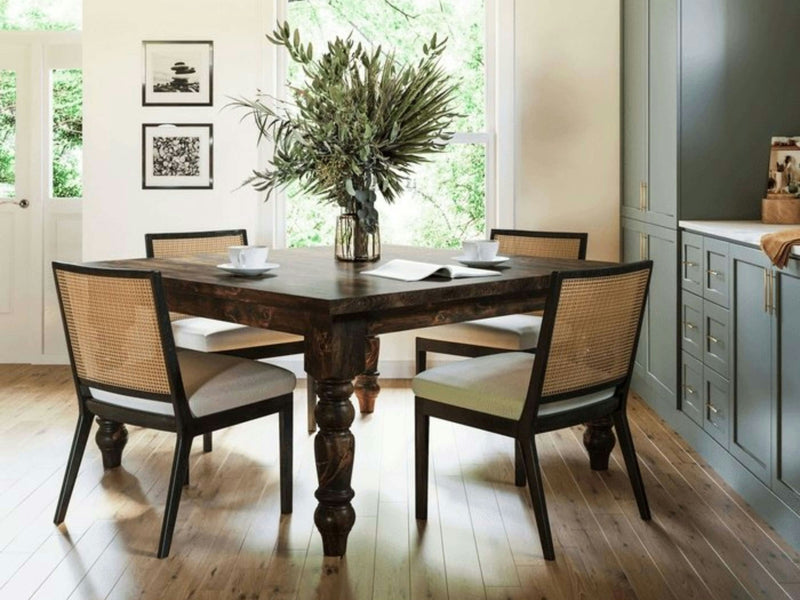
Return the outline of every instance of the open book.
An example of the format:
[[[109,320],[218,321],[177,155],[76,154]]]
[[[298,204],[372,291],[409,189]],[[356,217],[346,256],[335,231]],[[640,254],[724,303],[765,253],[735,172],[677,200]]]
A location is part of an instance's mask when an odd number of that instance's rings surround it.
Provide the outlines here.
[[[366,275],[371,275],[405,281],[418,281],[430,276],[435,276],[449,278],[455,278],[478,277],[500,275],[498,271],[454,265],[444,265],[399,259],[394,259],[375,269],[361,272]]]

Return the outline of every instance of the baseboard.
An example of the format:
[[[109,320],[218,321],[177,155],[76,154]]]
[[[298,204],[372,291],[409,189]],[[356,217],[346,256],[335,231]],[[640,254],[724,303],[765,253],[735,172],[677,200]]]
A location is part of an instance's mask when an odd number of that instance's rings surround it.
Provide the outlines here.
[[[641,378],[635,378],[631,388],[674,430],[696,450],[704,459],[753,509],[762,518],[795,549],[800,551],[800,516],[760,480],[739,462],[698,425],[683,413],[677,410],[674,404],[669,405]],[[659,398],[654,403],[652,398]]]

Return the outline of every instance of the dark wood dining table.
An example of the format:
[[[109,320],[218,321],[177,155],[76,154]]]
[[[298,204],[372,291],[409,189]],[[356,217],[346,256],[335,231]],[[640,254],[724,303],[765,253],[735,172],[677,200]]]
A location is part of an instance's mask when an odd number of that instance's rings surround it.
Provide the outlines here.
[[[159,270],[162,274],[169,310],[303,335],[305,339],[305,371],[316,380],[318,400],[315,412],[319,430],[314,441],[318,484],[315,523],[322,537],[325,556],[344,556],[348,535],[355,521],[351,480],[356,443],[349,428],[356,414],[351,399],[354,378],[364,371],[368,340],[381,334],[486,317],[532,311],[543,307],[552,271],[605,266],[609,263],[561,259],[513,257],[499,269],[499,276],[454,279],[430,278],[412,283],[360,274],[395,257],[440,264],[456,264],[453,257],[458,251],[384,245],[380,263],[353,263],[336,261],[332,247],[273,250],[268,258],[281,266],[258,278],[237,277],[215,267],[228,259],[221,255],[201,255],[178,259],[134,259],[107,261],[92,264],[115,267]],[[606,468],[614,439],[609,420],[591,423],[584,438],[593,468]],[[102,421],[97,438],[106,466],[118,465],[126,436],[123,425]]]

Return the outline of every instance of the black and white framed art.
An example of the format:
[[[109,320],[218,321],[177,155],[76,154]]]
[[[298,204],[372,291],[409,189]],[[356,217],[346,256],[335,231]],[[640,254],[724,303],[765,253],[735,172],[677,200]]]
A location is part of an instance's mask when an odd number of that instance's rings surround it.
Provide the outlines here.
[[[142,100],[143,106],[211,106],[213,102],[213,41],[143,41],[143,67]]]
[[[144,123],[142,127],[142,189],[213,189],[213,124],[164,124]]]

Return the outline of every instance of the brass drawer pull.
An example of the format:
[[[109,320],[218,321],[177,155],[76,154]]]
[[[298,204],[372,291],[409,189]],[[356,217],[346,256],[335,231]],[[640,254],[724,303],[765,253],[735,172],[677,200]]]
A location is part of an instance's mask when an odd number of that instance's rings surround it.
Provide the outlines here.
[[[695,394],[695,390],[692,386],[688,385],[684,385],[684,388],[687,393],[691,395],[693,395]]]
[[[719,339],[709,334],[709,335],[706,336],[708,341],[715,344],[720,344]]]
[[[692,262],[694,261],[685,260],[681,262],[683,263],[682,264],[688,267],[697,267],[699,266],[698,263]]]
[[[712,276],[714,277],[721,278],[722,274],[721,272],[711,269],[707,269],[707,273]]]
[[[712,413],[717,414],[720,412],[711,402],[708,402],[706,405],[707,407]]]
[[[684,321],[683,323],[686,328],[692,330],[698,329],[697,328],[697,326],[691,322],[687,321]]]

